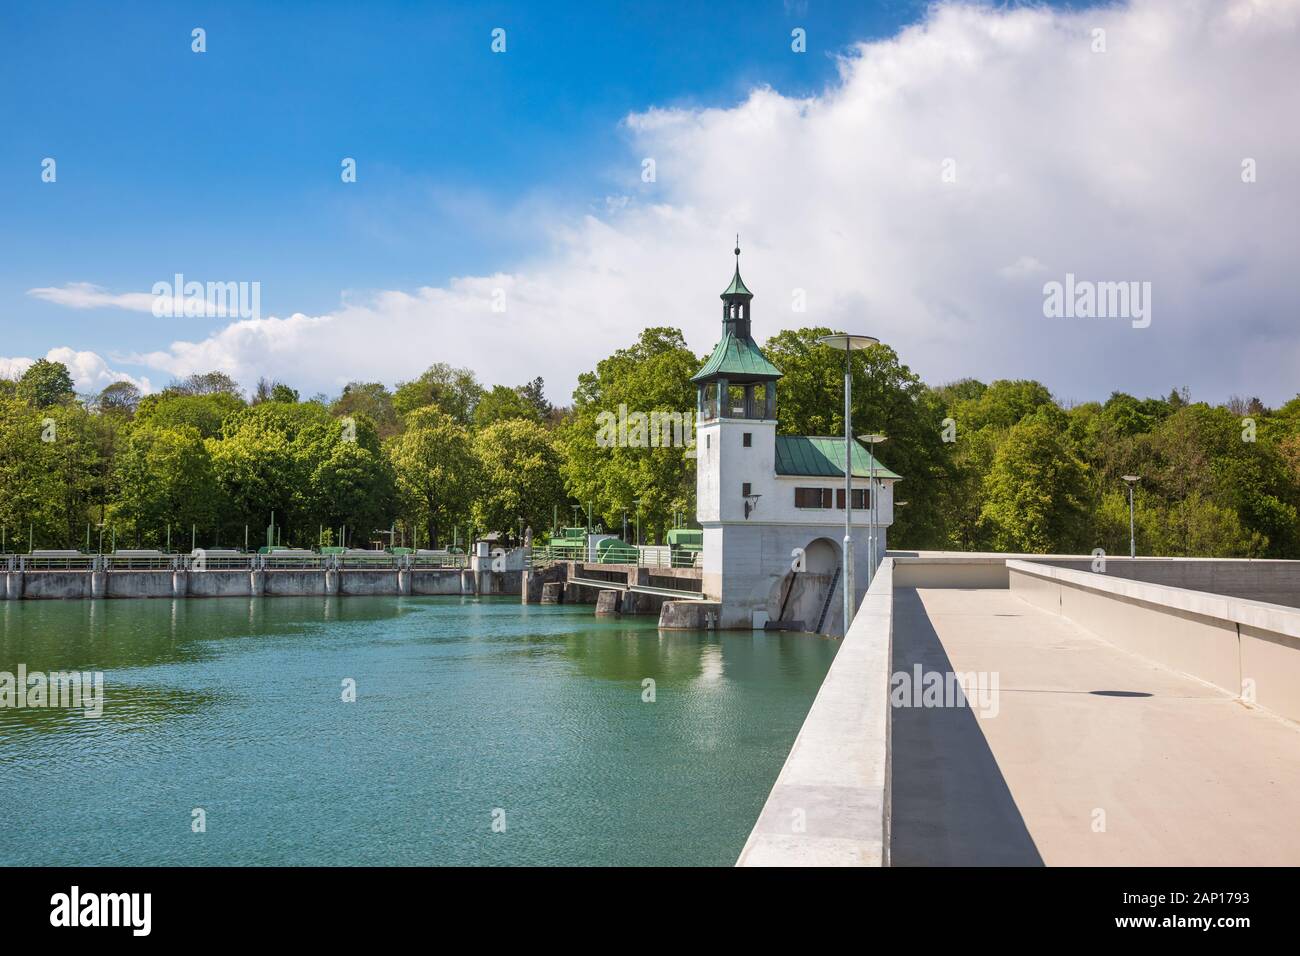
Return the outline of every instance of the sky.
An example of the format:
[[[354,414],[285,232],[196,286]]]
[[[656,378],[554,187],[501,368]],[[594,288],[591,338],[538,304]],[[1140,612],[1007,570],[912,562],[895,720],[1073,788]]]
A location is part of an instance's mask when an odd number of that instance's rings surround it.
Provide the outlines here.
[[[826,326],[880,337],[924,380],[1037,378],[1067,403],[1188,387],[1195,399],[1257,396],[1278,405],[1297,394],[1300,338],[1294,283],[1300,235],[1300,0],[1135,0],[1107,5],[806,2],[739,4],[57,3],[0,6],[0,374],[17,375],[36,357],[65,361],[84,392],[126,378],[151,391],[189,373],[223,369],[249,388],[262,376],[335,396],[348,381],[407,381],[436,361],[473,367],[485,383],[515,385],[543,375],[551,401],[567,404],[578,375],[652,325],[677,326],[701,355],[715,343],[737,233],[759,341],[786,328]],[[154,315],[155,287],[181,273],[187,281],[257,283],[259,308],[244,315]],[[1046,313],[1050,284],[1124,283],[1133,300],[1107,317]]]

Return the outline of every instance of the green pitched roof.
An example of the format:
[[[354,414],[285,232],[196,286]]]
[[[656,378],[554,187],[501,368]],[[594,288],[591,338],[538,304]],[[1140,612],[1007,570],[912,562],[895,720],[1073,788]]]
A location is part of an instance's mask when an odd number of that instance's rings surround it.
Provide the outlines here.
[[[776,438],[776,474],[781,475],[837,478],[843,478],[845,453],[844,438],[804,436],[778,436]],[[865,446],[855,440],[853,444],[852,470],[855,477],[870,477],[873,458]],[[875,459],[875,474],[876,478],[902,479]]]
[[[743,295],[752,297],[752,293],[748,289],[741,278],[737,264],[734,276],[730,284],[720,297],[724,298],[734,295]]]
[[[715,377],[744,380],[780,378],[783,373],[768,361],[751,337],[740,338],[728,328],[703,367],[692,378],[693,382]]]

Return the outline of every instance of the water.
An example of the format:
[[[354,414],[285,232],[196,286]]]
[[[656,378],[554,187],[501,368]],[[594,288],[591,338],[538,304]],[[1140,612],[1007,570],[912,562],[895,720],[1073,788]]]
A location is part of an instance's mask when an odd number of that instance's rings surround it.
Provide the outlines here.
[[[122,864],[732,865],[755,820],[838,646],[808,635],[658,632],[653,618],[595,619],[590,606],[521,606],[516,600],[445,597],[19,601],[0,603],[0,671],[103,670],[106,686],[105,714],[97,720],[66,709],[0,709],[0,865]],[[191,832],[195,808],[206,813],[206,833]],[[346,678],[356,680],[356,703],[341,700]],[[655,703],[642,702],[644,678],[654,679]]]

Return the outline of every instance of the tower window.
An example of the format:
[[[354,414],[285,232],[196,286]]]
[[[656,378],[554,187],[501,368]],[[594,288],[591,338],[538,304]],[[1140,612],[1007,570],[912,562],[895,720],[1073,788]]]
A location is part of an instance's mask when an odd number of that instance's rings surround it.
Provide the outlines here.
[[[747,432],[742,434],[742,442],[744,447],[752,447],[752,433]]]

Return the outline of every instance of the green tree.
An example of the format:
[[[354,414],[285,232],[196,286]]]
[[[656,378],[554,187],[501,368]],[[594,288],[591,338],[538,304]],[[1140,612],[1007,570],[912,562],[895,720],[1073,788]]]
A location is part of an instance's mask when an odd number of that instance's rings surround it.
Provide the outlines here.
[[[390,462],[378,449],[375,441],[339,439],[318,450],[307,463],[314,464],[309,479],[310,506],[307,520],[314,516],[318,523],[330,528],[344,526],[354,530],[359,541],[368,540],[370,533],[386,528],[393,518],[396,504],[395,480]]]
[[[497,385],[485,393],[476,405],[473,416],[475,427],[482,429],[500,420],[519,419],[541,422],[544,417],[536,405],[523,394],[521,389]]]
[[[237,396],[222,392],[198,395],[165,392],[143,397],[138,404],[135,417],[137,424],[150,424],[164,428],[195,427],[205,439],[220,436],[224,424],[229,417],[246,407],[244,401]]]
[[[132,531],[135,540],[144,546],[161,547],[166,543],[168,525],[172,528],[171,541],[174,549],[183,549],[188,542],[191,525],[208,531],[213,528],[221,505],[211,452],[197,428],[186,424],[175,428],[146,425],[133,430],[120,458],[118,466],[121,491],[112,510],[113,518]]]
[[[536,531],[550,524],[553,506],[565,502],[564,487],[560,472],[560,456],[551,434],[541,424],[521,419],[513,419],[495,423],[477,433],[474,439],[474,450],[481,474],[481,486],[473,507],[476,526],[502,532],[517,532],[519,519]]]
[[[393,405],[393,396],[382,383],[374,382],[366,383],[350,382],[344,388],[340,397],[331,404],[329,412],[336,417],[354,417],[364,415],[374,422],[380,437],[386,439],[401,432],[402,424]]]
[[[472,424],[474,409],[484,392],[473,371],[467,368],[455,368],[445,363],[435,363],[415,380],[399,384],[393,398],[393,407],[400,416],[405,416],[417,408],[435,406],[464,426]]]
[[[242,392],[237,382],[229,374],[218,371],[212,371],[205,373],[195,373],[171,383],[165,391],[172,394],[189,395],[210,395],[223,394],[242,399]]]
[[[1068,553],[1082,549],[1084,534],[1084,513],[1085,470],[1083,464],[1072,455],[1059,430],[1041,417],[1033,417],[1014,426],[995,454],[992,467],[985,480],[985,499],[980,518],[989,527],[992,546],[999,551],[1038,553]]]
[[[50,505],[57,498],[57,480],[53,470],[55,463],[51,445],[41,440],[44,430],[41,415],[33,412],[26,402],[15,398],[0,398],[0,525],[4,530],[4,539],[9,551],[25,549],[30,525],[34,541],[47,542],[52,529]]]
[[[62,363],[39,358],[24,372],[19,380],[17,388],[18,395],[32,407],[41,409],[72,402],[74,398],[73,382],[67,367]]]
[[[398,491],[402,499],[402,512],[413,517],[417,526],[423,526],[427,546],[436,547],[441,535],[451,526],[468,520],[479,483],[478,464],[468,430],[437,408],[429,407],[415,410],[408,417],[405,431],[390,443],[390,454],[396,473]]]
[[[118,381],[111,384],[101,391],[95,401],[96,406],[100,412],[109,414],[122,415],[129,417],[134,414],[143,396],[139,388],[129,381]]]
[[[695,497],[694,418],[697,392],[690,379],[702,363],[687,347],[679,329],[651,328],[644,330],[636,343],[599,362],[595,371],[580,375],[571,417],[560,430],[558,439],[563,452],[562,472],[569,495],[581,504],[593,503],[595,513],[608,528],[620,525],[624,508],[631,512],[640,500],[641,525],[649,537],[661,539],[677,512],[693,517]],[[635,428],[629,429],[627,442],[610,433],[609,422],[631,420],[635,415],[658,416],[659,428],[646,427],[643,438]]]

